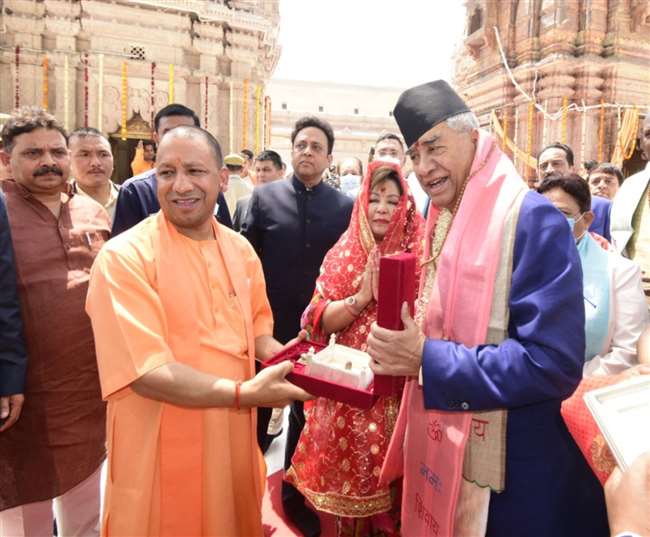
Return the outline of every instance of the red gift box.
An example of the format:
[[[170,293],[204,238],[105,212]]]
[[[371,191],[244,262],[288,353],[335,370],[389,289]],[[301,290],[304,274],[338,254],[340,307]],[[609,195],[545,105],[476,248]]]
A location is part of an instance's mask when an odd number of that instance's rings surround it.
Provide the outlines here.
[[[393,330],[400,330],[404,328],[401,318],[401,309],[404,302],[408,304],[411,316],[414,317],[414,312],[416,292],[415,276],[417,260],[415,254],[404,253],[380,258],[378,293],[377,324],[381,327]],[[376,375],[374,381],[374,394],[379,395],[388,395],[400,393],[404,383],[404,377],[395,377],[383,375]]]
[[[381,375],[375,375],[373,383],[365,390],[355,389],[305,374],[305,365],[296,361],[313,346],[316,353],[326,348],[325,344],[309,341],[302,341],[288,348],[261,364],[264,368],[288,360],[294,361],[294,368],[285,378],[315,396],[323,397],[342,402],[363,409],[371,408],[379,396],[400,394],[404,384],[404,377],[397,377]],[[377,323],[382,327],[395,330],[402,330],[401,307],[405,301],[409,304],[410,312],[413,317],[416,292],[415,285],[415,277],[416,257],[412,254],[405,253],[380,258],[378,308]]]
[[[372,407],[378,396],[373,392],[373,383],[369,386],[367,390],[363,390],[341,385],[308,375],[304,373],[305,365],[297,361],[303,353],[308,352],[309,348],[313,346],[315,353],[325,349],[327,345],[311,341],[301,341],[262,363],[263,368],[274,365],[286,360],[294,361],[294,368],[286,377],[289,381],[305,390],[314,396],[323,397],[342,402],[363,409],[368,409]]]

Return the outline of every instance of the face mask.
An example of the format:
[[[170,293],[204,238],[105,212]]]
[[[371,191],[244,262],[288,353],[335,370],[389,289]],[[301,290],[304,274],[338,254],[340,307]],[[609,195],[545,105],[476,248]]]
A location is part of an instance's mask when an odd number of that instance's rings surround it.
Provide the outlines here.
[[[578,222],[582,219],[585,213],[582,213],[577,220],[572,217],[567,216],[566,219],[572,233],[573,233],[575,225]]]
[[[348,174],[340,177],[340,187],[342,192],[347,195],[351,197],[356,198],[360,187],[361,180],[361,176],[352,174]]]

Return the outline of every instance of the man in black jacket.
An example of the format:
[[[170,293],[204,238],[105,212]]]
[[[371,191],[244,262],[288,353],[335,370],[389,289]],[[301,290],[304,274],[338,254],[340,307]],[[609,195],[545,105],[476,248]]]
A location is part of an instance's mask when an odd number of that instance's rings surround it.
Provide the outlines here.
[[[267,291],[274,317],[274,337],[284,343],[297,335],[300,328],[300,317],[311,299],[321,263],[325,255],[347,228],[351,215],[353,200],[321,181],[323,172],[331,164],[334,135],[331,127],[327,122],[315,117],[304,117],[297,121],[291,136],[293,175],[290,179],[259,186],[255,189],[250,200],[244,233],[258,253],[263,265]],[[283,505],[285,512],[305,535],[313,536],[321,534],[318,519],[305,505],[303,496],[291,485],[283,482]],[[295,403],[291,410],[284,466],[289,467],[304,421],[302,403]]]
[[[12,426],[19,418],[24,401],[23,393],[27,363],[27,356],[22,331],[22,323],[18,295],[13,250],[4,196],[0,190],[0,433]]]

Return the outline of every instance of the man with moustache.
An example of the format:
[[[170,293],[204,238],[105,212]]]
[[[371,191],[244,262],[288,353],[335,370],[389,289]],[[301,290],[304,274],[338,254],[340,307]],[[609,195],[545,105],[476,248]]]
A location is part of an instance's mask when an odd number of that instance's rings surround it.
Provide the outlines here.
[[[68,141],[71,157],[72,188],[75,193],[91,198],[104,207],[112,221],[114,217],[119,188],[111,179],[113,171],[113,157],[109,141],[95,128],[80,128],[71,133]]]
[[[575,171],[573,150],[568,145],[556,142],[545,147],[539,152],[538,159],[538,169],[537,178],[534,184],[536,190],[541,184],[543,180],[553,175],[559,175],[563,176]],[[597,196],[593,196],[591,202],[591,210],[594,214],[594,218],[588,230],[605,238],[606,240],[611,241],[610,228],[610,214],[612,205],[611,201],[605,198]]]
[[[293,176],[285,181],[277,181],[257,187],[252,194],[244,234],[250,241],[262,261],[268,294],[275,321],[274,337],[283,343],[296,336],[300,329],[300,317],[311,299],[319,269],[325,255],[348,226],[353,204],[352,199],[323,182],[323,172],[331,164],[334,136],[331,126],[324,120],[309,116],[298,119],[291,134]],[[283,506],[286,514],[305,535],[318,535],[320,531],[318,517],[305,506],[303,497],[293,486],[283,482]],[[289,467],[304,421],[302,404],[295,403],[291,410],[285,457],[285,468]]]
[[[624,179],[622,171],[618,166],[610,163],[601,163],[593,167],[589,172],[587,179],[592,196],[597,196],[611,200],[614,199]]]
[[[53,507],[60,535],[98,535],[101,466],[105,456],[105,406],[101,398],[92,328],[84,307],[91,265],[110,234],[110,222],[105,209],[87,197],[74,194],[69,187],[70,160],[65,131],[52,115],[38,108],[25,107],[16,111],[2,129],[3,161],[11,167],[12,179],[3,182],[14,250],[25,341],[29,358],[24,392],[25,402],[20,419],[9,429],[0,434],[0,535],[22,536],[52,535]]]
[[[571,438],[560,415],[561,401],[572,394],[581,379],[585,348],[582,272],[574,240],[564,216],[539,194],[529,190],[490,132],[480,130],[477,118],[448,83],[439,80],[404,91],[393,112],[408,147],[416,175],[431,199],[420,289],[415,321],[404,303],[401,311],[404,330],[392,331],[373,325],[367,343],[374,373],[408,377],[399,416],[384,467],[384,480],[389,481],[404,472],[401,535],[422,537],[431,535],[604,537],[609,535],[602,488]]]
[[[195,536],[262,537],[261,502],[264,486],[264,463],[254,440],[255,406],[284,406],[294,399],[306,399],[308,394],[284,379],[293,364],[281,363],[254,376],[254,358],[267,359],[284,348],[272,335],[273,319],[266,295],[261,263],[249,243],[241,236],[217,223],[212,214],[222,182],[228,178],[219,144],[206,130],[181,125],[167,134],[159,145],[157,157],[158,189],[161,211],[110,241],[100,253],[93,267],[86,308],[92,320],[103,395],[108,402],[108,476],[102,531],[103,536]]]
[[[123,183],[118,196],[112,230],[112,236],[116,235],[135,225],[148,216],[159,211],[160,207],[156,194],[157,188],[156,169],[152,168],[144,173],[131,178]],[[200,126],[200,121],[195,112],[184,105],[173,103],[161,109],[154,118],[154,132],[153,136],[155,143],[159,144],[164,135],[177,126]],[[223,193],[219,193],[217,204],[215,208],[215,216],[218,221],[231,228],[232,222]]]
[[[650,109],[643,123],[640,143],[643,158],[648,162],[643,170],[631,176],[624,181],[614,199],[612,208],[611,229],[612,240],[616,250],[639,264],[642,270],[644,290],[650,306]]]

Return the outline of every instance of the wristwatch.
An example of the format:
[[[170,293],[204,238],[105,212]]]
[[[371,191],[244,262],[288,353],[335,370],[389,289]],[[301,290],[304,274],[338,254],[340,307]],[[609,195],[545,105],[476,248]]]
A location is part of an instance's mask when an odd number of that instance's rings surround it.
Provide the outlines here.
[[[347,310],[354,316],[358,316],[361,312],[358,308],[358,303],[355,295],[351,295],[344,299],[344,304]]]

